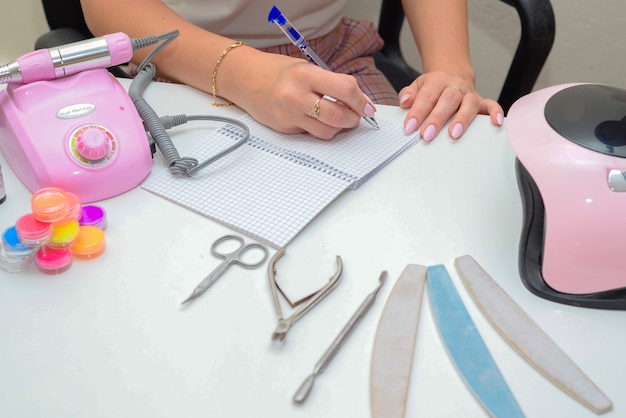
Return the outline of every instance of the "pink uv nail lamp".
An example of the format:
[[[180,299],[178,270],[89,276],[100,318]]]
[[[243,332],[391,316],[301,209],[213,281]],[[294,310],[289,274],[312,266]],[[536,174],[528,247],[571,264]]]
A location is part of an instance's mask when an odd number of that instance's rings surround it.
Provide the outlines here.
[[[520,242],[519,267],[521,278],[527,288],[537,295],[553,301],[578,306],[607,309],[626,309],[626,90],[600,84],[566,84],[543,89],[520,98],[511,108],[507,116],[507,134],[517,157],[516,172],[524,210],[523,230]]]
[[[0,150],[17,176],[31,192],[46,187],[54,186],[76,194],[83,203],[105,199],[125,192],[139,185],[148,176],[152,166],[152,155],[149,142],[143,124],[133,103],[123,86],[105,69],[94,69],[50,81],[38,81],[26,84],[10,84],[0,92]]]

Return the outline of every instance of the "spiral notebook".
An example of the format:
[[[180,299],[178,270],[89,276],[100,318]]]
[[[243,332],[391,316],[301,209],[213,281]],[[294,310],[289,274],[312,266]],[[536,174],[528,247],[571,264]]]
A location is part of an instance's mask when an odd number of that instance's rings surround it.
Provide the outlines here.
[[[155,170],[142,185],[144,189],[225,225],[239,232],[275,248],[284,247],[327,206],[346,190],[356,189],[420,139],[417,135],[406,135],[400,125],[378,119],[380,129],[376,130],[365,123],[339,134],[332,141],[323,141],[304,134],[284,135],[264,126],[245,115],[240,119],[250,128],[250,138],[242,147],[189,177],[174,176],[167,168]],[[242,130],[232,125],[226,125],[211,133],[187,154],[201,161],[226,148],[242,137]]]

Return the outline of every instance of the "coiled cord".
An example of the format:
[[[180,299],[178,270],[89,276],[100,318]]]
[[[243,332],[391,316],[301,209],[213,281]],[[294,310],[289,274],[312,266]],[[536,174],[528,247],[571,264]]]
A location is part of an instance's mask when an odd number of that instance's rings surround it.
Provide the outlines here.
[[[145,127],[149,132],[166,161],[171,172],[176,175],[186,175],[187,171],[198,165],[198,161],[194,158],[181,158],[176,148],[156,113],[143,97],[143,93],[146,87],[156,74],[156,69],[154,65],[149,62],[137,75],[133,80],[129,88],[129,95],[143,121]]]
[[[201,115],[189,116],[183,115],[169,116],[162,118],[158,116],[154,110],[143,97],[143,93],[146,87],[156,75],[156,67],[150,62],[151,58],[170,42],[178,35],[178,31],[173,31],[158,37],[141,38],[133,41],[133,47],[140,47],[154,44],[156,39],[165,41],[152,51],[144,60],[139,67],[137,76],[132,81],[128,92],[145,126],[165,159],[172,174],[177,175],[191,176],[198,171],[223,157],[243,145],[249,139],[249,128],[242,122],[228,117]],[[243,137],[232,146],[200,163],[193,157],[181,157],[167,132],[172,127],[184,124],[192,120],[210,120],[228,123],[239,127],[244,133]],[[167,122],[167,129],[163,122]]]

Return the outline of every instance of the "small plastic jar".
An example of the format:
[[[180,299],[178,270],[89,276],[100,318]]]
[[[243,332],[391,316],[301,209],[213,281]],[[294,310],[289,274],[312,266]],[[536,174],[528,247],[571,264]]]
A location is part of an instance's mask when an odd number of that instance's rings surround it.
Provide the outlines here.
[[[24,254],[18,255],[5,248],[4,244],[0,244],[0,269],[11,273],[23,271],[29,268],[33,264],[37,248],[32,248],[30,252]]]
[[[18,253],[31,252],[33,248],[29,246],[24,245],[19,239],[15,225],[4,230],[2,237],[2,241],[6,249],[10,251]]]
[[[38,249],[35,258],[35,262],[39,270],[43,273],[53,275],[62,273],[68,270],[71,266],[73,262],[73,258],[71,250],[68,248],[56,248],[47,246],[43,246]]]
[[[77,238],[74,242],[71,248],[72,252],[77,259],[93,259],[99,257],[105,251],[105,235],[103,230],[94,226],[81,226],[79,234]]]
[[[33,264],[34,259],[37,248],[23,245],[18,239],[16,228],[13,226],[6,229],[2,235],[2,241],[0,244],[0,269],[10,272],[17,272],[25,270]]]
[[[78,196],[70,192],[65,192],[66,197],[68,205],[68,211],[67,216],[62,220],[58,222],[65,223],[71,221],[77,221],[81,218],[82,212],[82,206]]]
[[[101,207],[97,205],[86,205],[82,207],[82,215],[79,221],[80,225],[85,226],[94,226],[98,227],[104,231],[107,226],[107,222],[106,211]]]
[[[59,248],[70,247],[75,240],[79,234],[79,222],[76,220],[72,220],[65,223],[56,223],[52,224],[53,229],[53,233],[47,245],[51,247]]]
[[[30,247],[35,247],[46,244],[51,239],[53,232],[53,228],[50,223],[42,222],[36,219],[33,214],[27,214],[18,219],[15,225],[17,236],[22,245]]]
[[[59,188],[53,187],[48,187],[36,191],[31,197],[31,203],[32,213],[36,220],[50,223],[60,221],[68,216],[69,210],[70,209],[68,199],[65,191]]]

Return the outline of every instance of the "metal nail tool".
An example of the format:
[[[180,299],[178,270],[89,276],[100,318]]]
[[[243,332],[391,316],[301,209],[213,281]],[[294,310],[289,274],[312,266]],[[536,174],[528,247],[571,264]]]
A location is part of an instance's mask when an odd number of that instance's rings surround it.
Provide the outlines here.
[[[201,295],[222,276],[225,272],[233,263],[247,269],[254,269],[260,267],[267,257],[268,253],[267,247],[257,243],[248,243],[247,245],[242,237],[235,235],[226,235],[216,240],[211,247],[211,254],[223,260],[209,275],[196,286],[190,296],[180,304],[185,304],[195,299]],[[255,249],[262,250],[262,255],[259,260],[246,261],[245,253]],[[229,252],[224,252],[219,248],[229,241],[236,241],[238,244],[237,248]]]
[[[287,299],[283,292],[278,286],[275,279],[276,273],[276,263],[284,256],[286,249],[282,248],[277,251],[268,264],[268,274],[273,300],[278,317],[278,323],[272,335],[272,341],[284,342],[287,334],[292,325],[313,308],[333,290],[339,282],[342,272],[342,260],[340,256],[336,256],[337,265],[337,269],[334,275],[330,278],[328,283],[319,290],[310,296],[295,303],[295,305],[302,304],[289,318],[284,318],[278,295],[279,291]]]
[[[375,289],[367,296],[358,308],[315,365],[312,373],[307,377],[293,397],[294,402],[301,403],[305,401],[313,386],[315,378],[325,370],[327,366],[335,356],[344,343],[372,306],[380,289],[385,282],[387,277],[387,271],[383,271],[379,277],[379,283]]]

